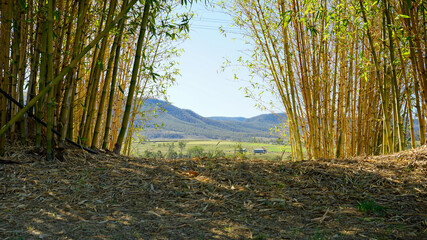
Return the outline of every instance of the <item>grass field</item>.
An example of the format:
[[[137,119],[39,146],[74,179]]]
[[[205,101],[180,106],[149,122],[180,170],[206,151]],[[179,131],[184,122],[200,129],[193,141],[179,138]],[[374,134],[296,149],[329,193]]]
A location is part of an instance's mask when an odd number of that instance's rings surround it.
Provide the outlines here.
[[[185,156],[189,150],[197,146],[202,148],[204,152],[223,151],[227,157],[234,157],[239,145],[242,149],[246,149],[246,152],[241,155],[240,157],[244,156],[245,158],[254,159],[281,160],[282,154],[284,159],[290,156],[290,146],[286,146],[277,144],[242,142],[227,141],[213,140],[181,140],[185,143],[185,147],[182,152]],[[149,141],[142,143],[133,143],[133,156],[138,156],[145,157],[144,154],[146,151],[155,152],[159,151],[163,153],[168,152],[172,143],[174,146],[174,151],[180,153],[179,142],[177,141]],[[253,154],[253,149],[265,148],[267,150],[267,154]]]

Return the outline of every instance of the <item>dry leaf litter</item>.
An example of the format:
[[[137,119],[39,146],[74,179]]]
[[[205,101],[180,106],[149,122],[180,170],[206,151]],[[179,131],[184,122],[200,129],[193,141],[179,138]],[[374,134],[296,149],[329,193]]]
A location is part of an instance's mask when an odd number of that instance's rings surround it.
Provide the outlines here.
[[[280,161],[217,159],[154,160],[120,156],[108,153],[90,154],[78,149],[65,149],[58,155],[56,161],[46,163],[44,154],[33,147],[9,147],[5,156],[0,161],[0,239],[427,239],[427,146],[391,155],[372,157],[360,157],[346,160]]]

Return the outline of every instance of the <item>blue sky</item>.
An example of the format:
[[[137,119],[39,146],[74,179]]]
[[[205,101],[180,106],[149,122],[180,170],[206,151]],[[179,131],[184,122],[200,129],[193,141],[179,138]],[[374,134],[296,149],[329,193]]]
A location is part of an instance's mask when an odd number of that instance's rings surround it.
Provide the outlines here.
[[[229,68],[224,72],[219,71],[225,59],[236,60],[242,53],[245,48],[243,41],[238,35],[229,32],[225,38],[220,32],[218,28],[222,25],[225,29],[231,29],[232,19],[219,8],[213,9],[205,7],[203,4],[198,3],[192,7],[196,14],[193,20],[190,29],[190,39],[185,41],[181,46],[185,51],[179,59],[181,72],[181,76],[177,76],[177,84],[168,90],[169,101],[176,106],[181,108],[190,109],[199,114],[205,117],[213,116],[246,117],[250,117],[269,112],[260,110],[255,107],[256,102],[253,100],[244,96],[244,92],[238,89],[248,83],[244,79],[249,74],[242,68],[238,73]],[[234,80],[234,73],[237,73],[242,80]],[[240,32],[239,28],[234,28],[232,32]]]

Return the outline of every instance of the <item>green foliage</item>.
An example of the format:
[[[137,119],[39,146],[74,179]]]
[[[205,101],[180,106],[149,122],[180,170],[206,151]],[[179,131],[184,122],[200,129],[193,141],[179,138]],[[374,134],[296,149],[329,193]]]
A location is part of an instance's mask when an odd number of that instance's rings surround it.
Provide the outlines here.
[[[144,151],[143,157],[148,158],[150,159],[155,158],[155,154],[147,149],[147,150]]]
[[[185,148],[187,143],[183,141],[178,141],[178,146],[180,149],[180,153],[182,156],[183,151]]]
[[[174,143],[173,142],[165,145],[169,146],[168,147],[168,151],[173,151],[175,147]]]
[[[23,240],[27,239],[16,232],[15,233],[14,231],[13,236],[12,236],[8,239],[15,240]]]
[[[160,151],[156,151],[158,152],[156,153],[154,158],[157,159],[163,159],[163,153],[159,150]]]
[[[316,229],[315,233],[307,239],[312,240],[323,240],[330,239],[330,238],[326,236],[326,235],[322,230],[318,229]]]
[[[259,233],[253,237],[255,238],[253,239],[258,240],[270,239],[269,238],[269,236],[267,234],[263,233]]]
[[[224,158],[226,155],[224,151],[219,149],[215,149],[213,152],[211,151],[208,152],[208,158]]]
[[[205,155],[203,147],[199,146],[193,146],[192,148],[188,149],[187,153],[188,157],[192,158],[193,157],[204,157]]]
[[[178,145],[181,150],[185,148],[186,144],[185,142],[181,141],[180,142],[179,140]]]
[[[178,157],[178,153],[173,149],[175,148],[174,143],[170,143],[169,145],[168,143],[168,151],[166,155],[166,158],[169,159],[177,159]]]
[[[246,154],[246,149],[243,148],[241,143],[239,142],[237,143],[236,144],[234,150],[235,155],[234,156],[235,158],[246,159],[247,159]]]
[[[168,151],[166,155],[166,158],[169,159],[177,159],[179,155],[178,154],[178,153],[172,150],[173,151]]]
[[[242,145],[239,141],[237,144],[236,142],[235,148],[235,152],[238,153],[243,154],[244,152]]]
[[[214,150],[212,151],[208,151],[207,156],[209,159],[218,158],[222,158],[226,156],[225,152],[223,150],[219,149],[219,145],[221,142],[220,140],[215,146]]]
[[[365,200],[358,202],[357,207],[358,210],[361,211],[365,212],[365,214],[369,214],[384,215],[386,211],[386,208],[377,204],[374,199],[369,199],[371,200]]]

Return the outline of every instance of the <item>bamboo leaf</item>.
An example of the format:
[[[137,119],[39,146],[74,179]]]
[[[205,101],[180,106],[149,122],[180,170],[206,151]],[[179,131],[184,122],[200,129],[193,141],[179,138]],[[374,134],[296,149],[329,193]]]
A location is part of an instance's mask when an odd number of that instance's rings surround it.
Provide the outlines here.
[[[400,14],[397,15],[402,18],[406,18],[409,19],[410,17],[411,16]]]

